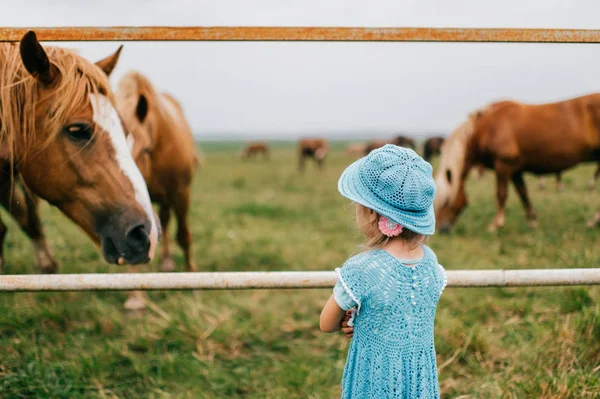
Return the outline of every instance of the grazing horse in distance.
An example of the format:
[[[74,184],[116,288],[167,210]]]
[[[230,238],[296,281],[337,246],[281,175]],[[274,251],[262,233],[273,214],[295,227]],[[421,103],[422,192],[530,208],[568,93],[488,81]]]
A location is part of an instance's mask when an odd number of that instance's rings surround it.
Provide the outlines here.
[[[436,215],[439,228],[443,230],[449,229],[467,205],[464,183],[471,168],[478,163],[496,172],[497,213],[489,227],[491,232],[505,225],[505,207],[508,183],[512,181],[524,207],[531,227],[538,225],[536,215],[530,202],[523,177],[524,172],[531,172],[538,175],[559,173],[582,162],[600,162],[600,94],[593,94],[560,102],[537,105],[531,105],[510,101],[497,102],[471,114],[465,122],[448,137],[442,151],[439,170],[436,177],[437,192],[435,201]]]
[[[394,138],[391,142],[391,144],[392,144],[403,147],[408,148],[415,150],[417,148],[413,139],[409,137],[401,135],[399,135]]]
[[[430,162],[434,155],[439,155],[443,144],[445,139],[444,137],[431,137],[425,141],[424,146],[424,155],[423,157],[425,161]]]
[[[257,157],[260,154],[262,154],[264,160],[269,160],[270,151],[268,143],[264,142],[249,142],[244,148],[240,154],[240,159],[248,159],[253,157]]]
[[[352,143],[348,145],[346,151],[346,155],[356,157],[360,157],[364,154],[366,146],[366,144],[362,144]]]
[[[387,145],[388,141],[381,140],[377,139],[378,140],[373,140],[367,143],[364,149],[364,153],[365,157],[367,155],[374,150],[383,147],[386,143]]]
[[[164,232],[161,271],[171,271],[175,268],[170,249],[170,242],[168,238],[168,227],[172,210],[177,220],[177,231],[176,238],[184,253],[186,270],[195,271],[196,267],[192,258],[191,245],[192,241],[188,221],[191,185],[199,162],[192,133],[180,106],[174,98],[167,94],[158,92],[147,78],[138,72],[133,71],[128,73],[119,81],[116,97],[119,112],[130,130],[128,144],[134,159],[140,169],[148,187],[151,200],[159,205],[159,217]]]
[[[304,171],[306,158],[313,158],[318,165],[319,169],[323,169],[324,165],[324,162],[328,152],[328,141],[323,138],[307,138],[301,139],[298,143],[298,153],[299,171]]]
[[[117,264],[132,264],[145,263],[152,259],[160,233],[150,201],[146,185],[127,148],[125,132],[116,108],[108,77],[118,61],[120,50],[94,65],[72,51],[63,48],[41,47],[34,32],[29,31],[22,38],[19,45],[0,43],[0,169],[0,202],[12,215],[33,243],[40,270],[46,273],[57,272],[57,265],[46,242],[38,214],[37,197],[46,200],[79,226],[102,250],[103,257],[107,262]],[[0,264],[4,263],[2,248],[7,226],[0,220]]]

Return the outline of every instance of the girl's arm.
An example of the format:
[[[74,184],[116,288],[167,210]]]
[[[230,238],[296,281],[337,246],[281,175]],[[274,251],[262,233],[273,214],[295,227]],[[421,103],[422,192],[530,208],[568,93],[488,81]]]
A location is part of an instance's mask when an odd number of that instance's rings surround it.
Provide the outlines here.
[[[340,330],[341,326],[341,322],[344,317],[346,313],[337,303],[334,298],[334,295],[331,296],[325,305],[320,316],[320,327],[321,331],[328,333],[333,332]]]

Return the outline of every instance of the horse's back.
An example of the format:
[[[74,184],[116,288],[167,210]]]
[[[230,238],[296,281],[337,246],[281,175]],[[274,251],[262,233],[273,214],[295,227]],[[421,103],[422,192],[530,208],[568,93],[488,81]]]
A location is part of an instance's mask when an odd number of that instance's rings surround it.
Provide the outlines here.
[[[298,146],[301,150],[314,150],[327,147],[327,142],[324,138],[319,138],[313,139],[307,138],[300,140]]]
[[[196,152],[195,147],[195,143],[192,131],[189,125],[181,107],[177,101],[171,96],[165,93],[161,93],[160,96],[162,106],[168,115],[171,128],[167,130],[173,143],[177,145],[177,151],[187,160],[193,160]]]
[[[160,104],[164,117],[161,123],[160,131],[161,139],[159,140],[162,148],[157,149],[159,156],[157,162],[161,165],[165,175],[178,177],[174,180],[182,180],[186,183],[190,182],[192,178],[198,162],[199,158],[196,152],[195,143],[191,129],[179,104],[173,97],[165,93],[159,93]]]
[[[476,113],[475,120],[475,136],[478,150],[490,160],[499,159],[522,164],[523,169],[541,173],[563,170],[587,159],[600,145],[600,135],[597,128],[597,124],[592,122],[590,115],[590,107],[600,103],[600,95],[590,95],[559,102],[544,104],[526,104],[513,101],[504,101],[492,104]]]

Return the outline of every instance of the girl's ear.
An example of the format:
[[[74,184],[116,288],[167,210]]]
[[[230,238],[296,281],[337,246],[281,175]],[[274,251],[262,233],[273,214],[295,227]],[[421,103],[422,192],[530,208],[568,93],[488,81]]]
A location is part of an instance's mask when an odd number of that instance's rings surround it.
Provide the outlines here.
[[[374,210],[370,209],[369,210],[369,218],[370,222],[374,225],[377,225],[378,221],[378,215]]]

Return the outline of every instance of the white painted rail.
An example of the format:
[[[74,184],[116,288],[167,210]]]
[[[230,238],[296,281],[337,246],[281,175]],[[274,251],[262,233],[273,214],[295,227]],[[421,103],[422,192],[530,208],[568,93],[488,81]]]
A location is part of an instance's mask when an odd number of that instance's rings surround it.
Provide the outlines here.
[[[98,274],[26,275],[8,275],[0,276],[0,292],[70,291],[107,291],[130,290],[186,290],[257,289],[327,288],[334,285],[336,277],[333,271],[291,272],[217,272],[195,273],[144,273]],[[449,287],[490,287],[535,286],[588,285],[600,285],[600,268],[576,269],[495,270],[469,270],[447,271]]]

